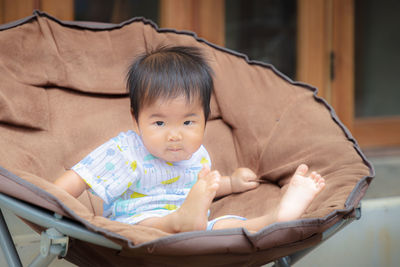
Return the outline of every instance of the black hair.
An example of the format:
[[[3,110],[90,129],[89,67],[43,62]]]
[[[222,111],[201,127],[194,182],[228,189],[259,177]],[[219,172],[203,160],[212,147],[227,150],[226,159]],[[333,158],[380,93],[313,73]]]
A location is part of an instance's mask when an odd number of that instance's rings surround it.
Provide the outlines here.
[[[210,113],[210,101],[213,88],[212,69],[207,63],[199,48],[187,46],[172,46],[174,47],[161,46],[150,52],[145,53],[137,57],[129,68],[127,76],[127,88],[129,91],[131,106],[134,116],[137,122],[141,108],[145,104],[152,104],[159,98],[170,99],[184,95],[189,102],[199,99],[202,103],[205,119],[206,121]]]

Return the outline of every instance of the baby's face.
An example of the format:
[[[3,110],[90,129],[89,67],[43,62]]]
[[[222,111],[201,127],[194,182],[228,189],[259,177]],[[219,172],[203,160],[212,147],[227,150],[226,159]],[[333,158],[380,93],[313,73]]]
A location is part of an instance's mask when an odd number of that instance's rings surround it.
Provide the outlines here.
[[[202,143],[205,129],[205,119],[202,106],[200,100],[190,104],[185,97],[178,97],[178,98],[166,100],[158,100],[151,105],[143,107],[139,113],[138,122],[138,129],[144,144],[147,149],[152,155],[169,162],[173,162],[191,159],[192,154],[198,150]]]

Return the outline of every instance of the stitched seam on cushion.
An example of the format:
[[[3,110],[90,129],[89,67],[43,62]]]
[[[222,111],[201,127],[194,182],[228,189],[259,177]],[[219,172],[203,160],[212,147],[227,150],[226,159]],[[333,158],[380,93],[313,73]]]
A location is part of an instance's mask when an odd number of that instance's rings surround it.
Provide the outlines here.
[[[263,153],[263,152],[267,150],[270,143],[272,137],[275,133],[276,132],[281,121],[284,116],[295,106],[294,104],[299,101],[299,97],[297,94],[293,99],[280,114],[279,118],[277,118],[275,123],[271,130],[269,136],[268,134],[267,140],[262,148],[259,149],[258,154],[259,162],[260,164],[260,159]],[[258,168],[259,171],[259,166],[257,166]]]

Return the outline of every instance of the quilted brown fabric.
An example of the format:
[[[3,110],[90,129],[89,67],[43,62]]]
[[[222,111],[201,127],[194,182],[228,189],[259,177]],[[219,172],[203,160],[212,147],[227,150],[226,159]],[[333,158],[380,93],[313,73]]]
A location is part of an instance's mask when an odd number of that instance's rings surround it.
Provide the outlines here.
[[[158,28],[145,19],[133,19],[119,25],[86,24],[60,21],[44,13],[36,12],[32,17],[1,27],[0,32],[0,169],[1,192],[63,214],[84,224],[87,228],[100,233],[123,245],[123,251],[118,253],[74,240],[66,259],[81,265],[97,264],[107,262],[108,266],[132,263],[133,257],[139,265],[175,264],[212,265],[222,261],[227,265],[259,265],[319,242],[322,232],[342,218],[351,215],[367,188],[373,175],[373,170],[360,151],[354,140],[325,101],[317,97],[315,89],[305,84],[293,82],[267,64],[249,61],[244,55],[218,47],[198,38],[193,34]],[[128,225],[108,220],[101,216],[101,201],[87,192],[77,200],[50,183],[96,147],[115,135],[132,127],[127,94],[124,84],[128,65],[137,54],[159,45],[190,45],[202,48],[215,73],[215,93],[212,99],[212,114],[206,128],[205,146],[210,153],[214,168],[227,175],[240,166],[249,167],[267,182],[255,190],[222,198],[213,203],[211,217],[234,213],[249,218],[262,215],[278,203],[295,168],[301,163],[305,163],[322,174],[326,180],[326,188],[313,202],[300,220],[267,226],[255,235],[240,229],[171,235],[149,227]]]

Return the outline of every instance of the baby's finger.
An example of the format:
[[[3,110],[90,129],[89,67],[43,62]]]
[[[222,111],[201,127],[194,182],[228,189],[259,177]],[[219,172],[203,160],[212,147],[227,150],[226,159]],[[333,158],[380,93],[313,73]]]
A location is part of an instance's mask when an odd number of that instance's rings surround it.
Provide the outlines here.
[[[251,169],[247,168],[241,168],[241,173],[244,178],[245,176],[247,181],[252,181],[257,179],[257,176]]]
[[[256,174],[255,173],[251,173],[250,175],[249,173],[248,180],[249,181],[254,182],[258,181],[258,178]]]
[[[256,182],[260,184],[261,183],[271,183],[267,180],[261,179],[257,179],[252,182]]]
[[[258,182],[247,182],[243,184],[242,183],[241,190],[237,192],[243,192],[255,189],[256,188],[260,185],[259,184]]]
[[[252,189],[253,189],[257,188],[260,184],[261,183],[254,181],[250,181],[252,182],[248,182],[247,185],[249,190]]]

